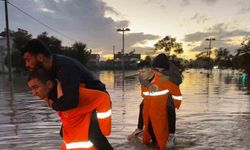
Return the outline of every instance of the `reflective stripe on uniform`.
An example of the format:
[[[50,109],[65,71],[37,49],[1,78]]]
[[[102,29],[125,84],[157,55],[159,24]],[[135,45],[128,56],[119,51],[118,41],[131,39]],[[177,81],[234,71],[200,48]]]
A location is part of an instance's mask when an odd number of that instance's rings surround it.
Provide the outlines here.
[[[79,142],[65,143],[67,149],[71,149],[82,148],[89,148],[93,147],[93,143],[89,141],[85,142]]]
[[[148,96],[158,96],[166,94],[170,91],[168,90],[161,90],[163,91],[149,92],[143,92],[143,95]]]
[[[178,100],[182,100],[182,96],[176,96],[172,95],[173,99]]]
[[[97,112],[97,118],[99,119],[103,119],[108,117],[111,116],[111,110],[109,110],[105,112]]]

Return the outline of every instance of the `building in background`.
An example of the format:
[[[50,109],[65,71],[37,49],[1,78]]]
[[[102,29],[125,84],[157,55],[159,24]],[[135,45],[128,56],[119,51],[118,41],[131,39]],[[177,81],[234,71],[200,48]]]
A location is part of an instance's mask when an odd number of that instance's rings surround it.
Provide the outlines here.
[[[8,71],[7,66],[5,64],[5,59],[7,55],[7,50],[6,37],[4,37],[0,35],[0,73],[4,73]],[[10,48],[12,48],[13,42],[12,38],[10,38]]]
[[[89,59],[89,61],[87,63],[88,68],[93,69],[98,69],[100,66],[100,55],[98,54],[90,54]]]
[[[133,53],[135,52],[134,50],[128,53],[124,54],[124,65],[125,69],[136,69],[137,64],[139,60],[140,62],[141,58],[141,54],[137,54]],[[119,66],[121,67],[122,58],[122,54],[123,53],[119,52],[115,54],[114,55],[114,61],[116,68]]]

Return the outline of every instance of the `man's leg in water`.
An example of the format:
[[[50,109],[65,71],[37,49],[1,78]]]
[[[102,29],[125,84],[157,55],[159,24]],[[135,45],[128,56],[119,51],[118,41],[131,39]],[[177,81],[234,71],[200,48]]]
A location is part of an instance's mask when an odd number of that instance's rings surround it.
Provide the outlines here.
[[[169,129],[169,134],[175,134],[176,126],[176,113],[174,103],[172,97],[172,95],[170,95],[168,99],[167,108],[168,113]]]
[[[139,114],[138,122],[137,127],[137,128],[142,130],[143,128],[143,100],[140,105]]]

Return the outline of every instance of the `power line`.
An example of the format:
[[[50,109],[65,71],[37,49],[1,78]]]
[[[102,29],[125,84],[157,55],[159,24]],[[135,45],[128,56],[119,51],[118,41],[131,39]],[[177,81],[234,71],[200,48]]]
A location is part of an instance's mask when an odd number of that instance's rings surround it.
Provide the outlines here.
[[[34,17],[27,13],[23,10],[19,8],[13,4],[9,2],[8,1],[9,4],[18,10],[32,19],[37,22],[53,31],[61,35],[66,38],[76,42],[77,40],[74,39],[60,32],[46,24],[42,22]]]

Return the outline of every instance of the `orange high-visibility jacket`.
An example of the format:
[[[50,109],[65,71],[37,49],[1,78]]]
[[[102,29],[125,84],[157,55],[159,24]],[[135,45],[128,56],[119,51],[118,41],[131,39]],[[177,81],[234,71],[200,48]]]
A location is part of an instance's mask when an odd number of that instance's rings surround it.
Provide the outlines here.
[[[111,131],[111,103],[109,95],[107,93],[96,90],[79,87],[79,99],[80,97],[79,103],[77,107],[73,109],[65,111],[59,111],[57,112],[62,121],[63,127],[63,143],[60,150],[70,149],[77,150],[94,150],[93,143],[89,140],[88,136],[90,123],[93,109],[97,111],[97,117],[101,131],[106,136],[110,135]],[[58,97],[62,96],[62,92],[61,87],[59,82],[57,88],[58,93]]]
[[[182,98],[181,93],[178,86],[168,80],[166,81],[160,81],[161,75],[156,73],[154,78],[149,85],[157,87],[156,91],[152,92],[149,88],[142,85],[141,87],[144,106],[143,107],[143,117],[145,128],[144,134],[143,137],[143,141],[144,143],[148,143],[150,141],[151,137],[148,131],[148,127],[149,119],[151,120],[152,125],[158,145],[160,146],[160,149],[165,149],[166,143],[168,139],[169,134],[168,131],[168,124],[166,102],[167,104],[168,94],[171,93],[172,95],[174,100],[182,101],[181,100]]]

